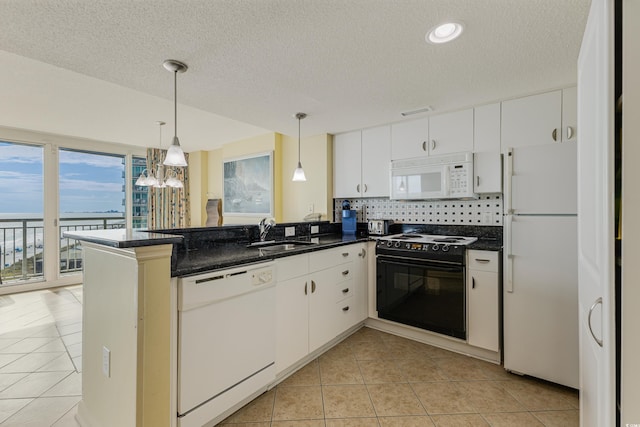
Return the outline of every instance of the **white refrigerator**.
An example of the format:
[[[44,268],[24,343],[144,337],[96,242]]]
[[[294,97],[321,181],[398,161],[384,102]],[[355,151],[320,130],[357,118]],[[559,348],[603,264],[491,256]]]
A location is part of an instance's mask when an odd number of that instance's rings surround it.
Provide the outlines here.
[[[506,370],[532,376],[574,388],[579,388],[578,270],[577,262],[577,154],[575,142],[561,143],[508,149],[505,155],[505,203],[503,307],[503,332],[504,366]]]

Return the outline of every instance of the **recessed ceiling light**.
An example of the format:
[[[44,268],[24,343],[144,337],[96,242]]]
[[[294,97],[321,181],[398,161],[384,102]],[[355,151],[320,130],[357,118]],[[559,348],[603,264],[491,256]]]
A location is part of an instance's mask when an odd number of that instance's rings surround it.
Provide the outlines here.
[[[463,29],[462,23],[456,22],[448,22],[439,25],[431,29],[427,34],[425,38],[428,43],[438,44],[448,42],[455,39],[462,33]]]

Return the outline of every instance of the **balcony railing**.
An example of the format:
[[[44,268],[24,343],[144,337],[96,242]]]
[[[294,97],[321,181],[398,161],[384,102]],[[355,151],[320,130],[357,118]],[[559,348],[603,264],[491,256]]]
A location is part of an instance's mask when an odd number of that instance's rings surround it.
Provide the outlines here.
[[[44,256],[44,227],[42,218],[10,218],[8,219],[0,219],[0,284],[4,283],[36,279],[43,276]],[[59,230],[60,273],[65,274],[80,271],[82,267],[82,255],[80,243],[73,239],[63,237],[63,232],[68,231],[106,229],[125,228],[125,217],[107,216],[60,218]]]

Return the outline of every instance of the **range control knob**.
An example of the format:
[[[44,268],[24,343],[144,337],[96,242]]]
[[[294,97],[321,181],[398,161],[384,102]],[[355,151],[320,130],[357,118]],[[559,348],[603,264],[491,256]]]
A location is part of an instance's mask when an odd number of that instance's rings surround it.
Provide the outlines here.
[[[437,244],[432,244],[431,248],[434,252],[435,251],[439,250],[440,246]]]
[[[401,244],[401,242],[397,241],[396,243],[395,241],[394,247],[396,248],[400,248]]]
[[[387,247],[391,247],[393,244],[393,242],[392,241],[388,241],[387,243]]]
[[[406,242],[405,247],[407,250],[411,249],[411,244],[407,243]]]
[[[449,249],[449,245],[443,245],[442,247],[442,251],[444,252],[448,252],[450,248]]]

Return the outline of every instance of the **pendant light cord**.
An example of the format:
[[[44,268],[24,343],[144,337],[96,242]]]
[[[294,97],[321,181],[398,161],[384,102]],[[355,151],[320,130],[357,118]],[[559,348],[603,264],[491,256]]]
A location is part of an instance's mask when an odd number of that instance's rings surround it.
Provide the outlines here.
[[[177,138],[177,70],[175,70],[174,73],[174,138]]]
[[[298,117],[299,130],[298,147],[298,161],[299,165],[301,161],[300,147],[301,130],[301,119],[302,118]]]

